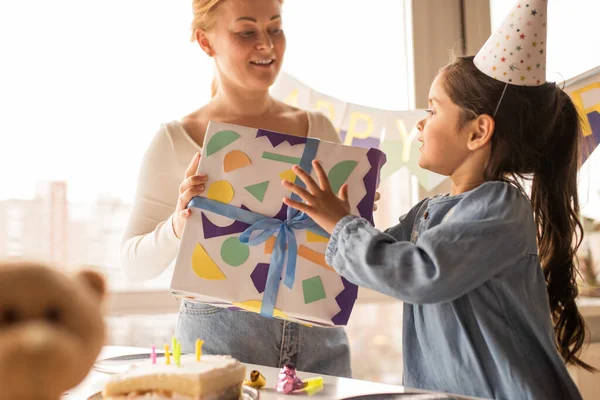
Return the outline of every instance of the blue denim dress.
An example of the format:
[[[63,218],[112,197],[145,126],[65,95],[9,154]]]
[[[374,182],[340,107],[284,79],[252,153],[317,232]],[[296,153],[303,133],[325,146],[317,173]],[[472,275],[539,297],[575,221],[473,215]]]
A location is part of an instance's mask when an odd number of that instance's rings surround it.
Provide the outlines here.
[[[309,327],[286,321],[266,318],[256,313],[230,310],[185,299],[182,299],[175,337],[181,342],[181,352],[195,352],[195,340],[200,338],[205,340],[202,348],[203,354],[228,354],[243,362],[274,367],[281,367],[287,363],[293,363],[298,370],[342,377],[351,377],[350,354],[348,340],[344,328],[331,328]]]
[[[351,282],[404,300],[403,332],[404,385],[412,387],[494,399],[582,399],[557,350],[544,275],[537,252],[536,229],[529,200],[515,187],[503,182],[488,182],[469,192],[454,196],[441,196],[424,200],[401,219],[399,224],[384,232],[378,231],[364,219],[348,216],[338,223],[330,240],[326,255],[326,261]]]

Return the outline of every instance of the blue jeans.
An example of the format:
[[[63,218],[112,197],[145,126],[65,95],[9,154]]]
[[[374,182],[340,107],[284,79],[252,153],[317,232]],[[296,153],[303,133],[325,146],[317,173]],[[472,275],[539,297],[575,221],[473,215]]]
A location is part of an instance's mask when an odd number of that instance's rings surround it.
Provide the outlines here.
[[[181,352],[195,353],[195,339],[205,340],[202,349],[203,354],[228,354],[243,362],[279,368],[287,363],[293,363],[298,370],[334,376],[351,377],[350,356],[348,340],[344,328],[332,328],[308,327],[282,320],[265,318],[253,312],[234,311],[184,299],[182,299],[175,337],[181,342]]]

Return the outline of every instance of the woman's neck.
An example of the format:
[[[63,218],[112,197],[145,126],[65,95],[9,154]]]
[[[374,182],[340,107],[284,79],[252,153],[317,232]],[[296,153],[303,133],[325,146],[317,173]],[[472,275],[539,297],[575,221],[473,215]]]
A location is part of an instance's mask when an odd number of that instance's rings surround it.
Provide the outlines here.
[[[236,88],[225,85],[220,85],[216,94],[210,102],[213,108],[219,112],[222,111],[228,115],[233,115],[242,117],[256,117],[265,116],[272,113],[277,103],[271,96],[267,90],[263,91],[249,91],[245,89]]]

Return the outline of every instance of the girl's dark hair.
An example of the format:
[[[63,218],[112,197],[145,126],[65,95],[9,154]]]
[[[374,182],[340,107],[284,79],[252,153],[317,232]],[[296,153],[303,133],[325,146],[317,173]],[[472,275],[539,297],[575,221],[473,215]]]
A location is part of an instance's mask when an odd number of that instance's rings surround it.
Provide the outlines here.
[[[575,255],[583,237],[583,230],[579,218],[579,206],[577,186],[577,174],[580,163],[581,124],[577,110],[569,96],[554,83],[546,83],[540,86],[524,87],[509,84],[495,116],[494,113],[506,84],[485,75],[476,68],[471,57],[458,57],[440,71],[444,78],[444,85],[450,99],[461,108],[461,124],[485,114],[495,117],[495,128],[491,143],[491,155],[485,171],[486,180],[508,181],[525,193],[520,182],[531,179],[531,193],[530,198],[538,230],[537,239],[540,259],[546,281],[558,350],[566,363],[577,365],[591,371],[596,370],[577,357],[584,343],[586,327],[575,301],[578,294],[576,279],[577,269]]]

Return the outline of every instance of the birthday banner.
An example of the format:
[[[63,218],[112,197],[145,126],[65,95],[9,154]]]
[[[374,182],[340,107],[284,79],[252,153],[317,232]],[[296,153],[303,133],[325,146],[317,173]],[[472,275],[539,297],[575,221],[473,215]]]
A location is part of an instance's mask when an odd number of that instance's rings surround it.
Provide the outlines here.
[[[420,185],[429,192],[447,178],[421,168],[417,164],[419,151],[418,132],[416,128],[416,123],[427,115],[424,110],[399,111],[383,110],[345,102],[336,98],[320,93],[287,74],[282,73],[271,90],[274,97],[286,103],[300,108],[319,111],[326,115],[337,129],[345,145],[349,145],[368,148],[378,148],[387,154],[387,161],[381,172],[381,180],[386,179],[394,173],[404,167],[417,177]]]
[[[282,72],[272,89],[273,96],[286,103],[297,107],[321,112],[328,116],[340,134],[344,144],[362,147],[379,148],[387,154],[387,162],[382,170],[381,179],[385,179],[405,166],[417,179],[424,190],[431,191],[447,178],[421,168],[417,164],[419,152],[418,132],[415,124],[426,115],[425,110],[395,111],[383,110],[345,102],[312,89],[303,83]],[[565,91],[570,95],[580,111],[584,124],[582,150],[582,164],[588,158],[600,141],[600,66],[566,82]]]
[[[582,164],[594,150],[600,141],[600,66],[571,79],[565,83],[565,90],[571,97],[578,109],[580,113],[583,124],[582,157]]]

